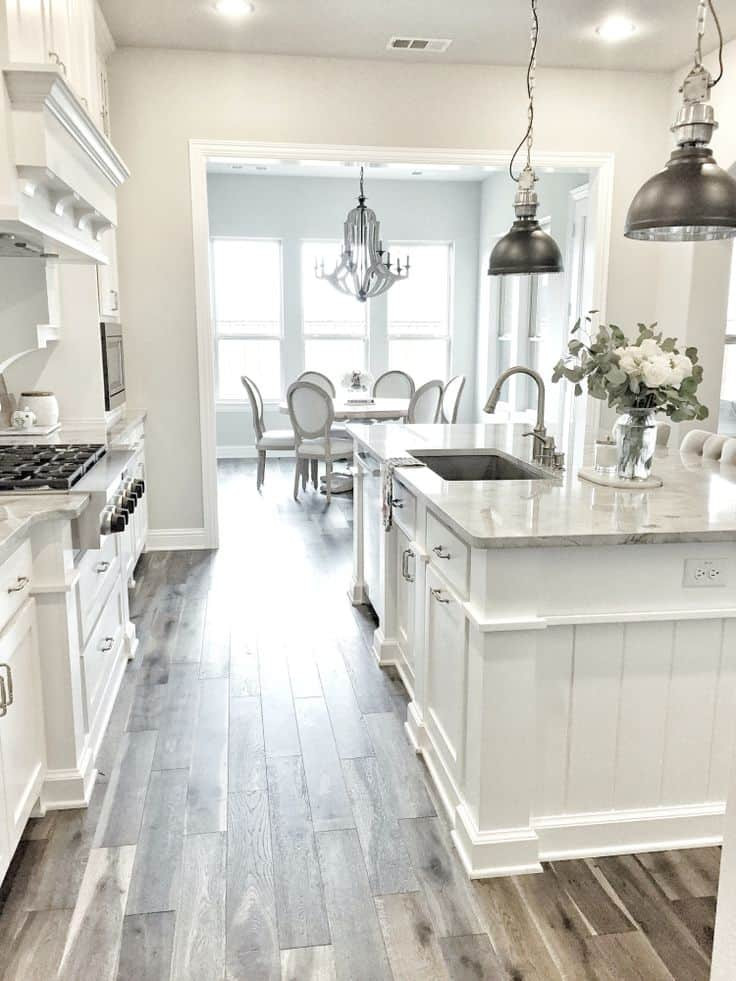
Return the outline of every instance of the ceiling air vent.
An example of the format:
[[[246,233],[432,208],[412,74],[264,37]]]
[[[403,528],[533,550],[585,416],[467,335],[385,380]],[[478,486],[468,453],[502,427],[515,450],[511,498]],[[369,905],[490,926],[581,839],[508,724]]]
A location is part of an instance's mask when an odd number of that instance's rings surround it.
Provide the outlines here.
[[[395,36],[390,38],[386,48],[389,50],[395,50],[406,51],[404,50],[438,53],[445,52],[453,41],[449,39],[425,38],[414,38],[402,36]]]

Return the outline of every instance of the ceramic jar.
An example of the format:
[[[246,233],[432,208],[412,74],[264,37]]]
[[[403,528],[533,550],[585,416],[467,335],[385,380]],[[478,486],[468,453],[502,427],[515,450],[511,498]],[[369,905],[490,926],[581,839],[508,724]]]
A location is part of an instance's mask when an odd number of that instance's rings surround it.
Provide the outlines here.
[[[59,406],[56,397],[52,392],[22,392],[18,401],[18,409],[31,411],[35,416],[35,424],[40,427],[55,426],[59,421]]]

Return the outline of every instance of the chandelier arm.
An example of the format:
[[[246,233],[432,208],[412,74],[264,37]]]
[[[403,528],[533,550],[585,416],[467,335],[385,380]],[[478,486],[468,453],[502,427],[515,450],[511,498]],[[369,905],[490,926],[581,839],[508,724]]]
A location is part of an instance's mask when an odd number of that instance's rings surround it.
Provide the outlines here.
[[[527,167],[531,166],[531,152],[533,140],[534,108],[534,94],[537,46],[538,46],[539,20],[537,10],[537,0],[531,0],[532,21],[530,57],[528,64],[526,77],[527,93],[529,101],[528,106],[528,124],[525,133],[514,151],[509,164],[509,174],[512,180],[518,182],[519,178],[514,175],[513,169],[515,160],[525,143],[527,147]]]
[[[718,52],[718,58],[719,70],[718,74],[712,81],[709,87],[714,87],[722,79],[724,72],[723,52],[724,40],[721,25],[712,0],[707,0],[709,10],[710,10],[717,31],[719,43]]]

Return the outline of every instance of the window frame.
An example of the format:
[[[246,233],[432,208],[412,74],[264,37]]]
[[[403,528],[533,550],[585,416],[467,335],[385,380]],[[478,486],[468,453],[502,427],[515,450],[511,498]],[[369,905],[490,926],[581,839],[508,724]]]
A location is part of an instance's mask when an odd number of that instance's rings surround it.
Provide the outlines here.
[[[388,293],[386,297],[386,314],[385,323],[386,345],[386,370],[392,370],[389,355],[391,340],[444,341],[446,348],[443,381],[449,378],[452,370],[452,358],[454,349],[455,271],[455,254],[456,248],[454,240],[394,239],[388,244],[388,250],[402,254],[400,250],[418,246],[442,247],[447,249],[447,268],[448,280],[447,303],[447,335],[441,335],[426,333],[392,333],[391,328]],[[412,374],[408,367],[405,370]]]
[[[272,406],[281,404],[284,387],[284,375],[285,371],[284,356],[285,329],[284,274],[284,239],[270,236],[210,235],[209,242],[211,311],[214,352],[214,379],[216,395],[216,407],[236,409],[250,404],[244,392],[243,398],[225,398],[221,396],[219,385],[220,380],[219,361],[220,340],[271,340],[279,343],[279,370],[280,394],[278,398],[263,398],[263,406]],[[279,290],[279,333],[274,335],[260,333],[244,332],[221,334],[218,330],[216,309],[214,245],[219,241],[238,242],[262,242],[276,244],[278,248]]]

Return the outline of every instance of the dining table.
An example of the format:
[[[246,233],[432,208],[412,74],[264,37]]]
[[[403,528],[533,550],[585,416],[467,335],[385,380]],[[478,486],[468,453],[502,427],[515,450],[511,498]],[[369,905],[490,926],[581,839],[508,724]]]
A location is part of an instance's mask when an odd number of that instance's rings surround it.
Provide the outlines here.
[[[333,399],[334,411],[334,417],[336,421],[360,421],[368,419],[385,420],[402,420],[407,418],[410,401],[408,398],[394,398],[378,397],[370,400],[340,393]],[[288,406],[285,401],[280,404],[280,411],[288,414]]]

